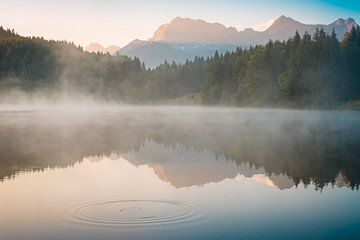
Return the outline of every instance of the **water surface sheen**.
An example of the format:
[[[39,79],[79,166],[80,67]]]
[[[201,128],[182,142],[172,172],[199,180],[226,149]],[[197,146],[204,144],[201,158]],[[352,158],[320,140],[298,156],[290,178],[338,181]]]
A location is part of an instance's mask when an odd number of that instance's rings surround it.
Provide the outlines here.
[[[73,240],[80,239],[307,239],[360,239],[360,194],[358,190],[360,181],[360,114],[356,112],[339,112],[190,107],[148,107],[40,108],[14,109],[10,108],[0,110],[0,240],[45,239]]]

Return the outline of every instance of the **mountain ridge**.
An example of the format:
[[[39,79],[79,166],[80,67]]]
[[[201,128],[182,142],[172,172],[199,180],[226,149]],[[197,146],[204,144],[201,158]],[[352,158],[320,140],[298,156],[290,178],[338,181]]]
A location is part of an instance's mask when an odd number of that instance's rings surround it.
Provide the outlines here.
[[[341,41],[345,33],[351,31],[351,27],[358,26],[353,18],[344,19],[340,18],[329,24],[304,24],[290,17],[283,15],[278,18],[264,31],[257,31],[251,28],[246,28],[240,32],[234,27],[227,27],[219,23],[209,23],[203,20],[178,17],[174,18],[168,23],[160,25],[152,37],[147,40],[135,40],[130,43],[115,53],[132,57],[137,57],[149,67],[154,67],[162,63],[166,60],[170,62],[174,61],[180,63],[184,63],[187,59],[191,60],[196,56],[206,57],[211,56],[218,50],[221,54],[227,51],[231,51],[239,47],[247,48],[259,44],[266,44],[270,39],[283,41],[293,36],[297,30],[301,36],[306,32],[312,35],[316,32],[316,29],[322,29],[329,34],[334,30],[340,41]]]
[[[90,43],[90,44],[84,47],[84,50],[91,53],[98,53],[96,52],[104,53],[108,53],[113,54],[121,49],[117,46],[116,45],[112,45],[107,47],[105,47],[98,43]]]
[[[294,34],[297,29],[301,35],[306,31],[311,34],[315,32],[317,28],[323,28],[327,32],[332,30],[333,27],[341,41],[345,30],[350,31],[353,26],[358,26],[353,18],[348,18],[346,19],[340,18],[329,24],[304,24],[290,17],[283,15],[278,18],[264,31],[257,31],[251,28],[247,28],[242,31],[238,31],[235,27],[227,27],[219,23],[209,23],[203,20],[177,17],[172,20],[168,23],[161,25],[154,33],[153,37],[149,38],[149,41],[154,41],[176,43],[196,43],[219,44],[233,44],[238,45],[249,44],[259,44],[270,39],[277,40],[286,40]],[[249,37],[255,37],[253,36],[247,36],[248,33],[258,35],[258,39],[253,39],[254,42],[246,41]]]

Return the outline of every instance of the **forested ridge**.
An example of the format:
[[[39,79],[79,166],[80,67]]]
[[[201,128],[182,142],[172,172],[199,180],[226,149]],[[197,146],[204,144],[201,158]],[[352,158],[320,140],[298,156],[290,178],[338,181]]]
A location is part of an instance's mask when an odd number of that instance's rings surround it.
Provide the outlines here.
[[[198,103],[209,105],[309,108],[331,109],[344,107],[355,108],[360,106],[360,28],[354,28],[339,42],[334,32],[328,36],[321,28],[312,36],[306,33],[302,37],[297,33],[287,41],[269,41],[265,46],[260,45],[247,49],[237,48],[234,52],[216,53],[210,58],[197,57],[183,64],[165,63],[153,69],[148,69],[136,58],[132,59],[124,56],[113,56],[106,54],[84,52],[82,48],[71,43],[18,36],[14,31],[0,29],[0,93],[5,94],[11,89],[16,89],[29,93],[36,91],[43,91],[52,94],[63,92],[71,94],[82,94],[99,99],[141,104],[158,102],[164,100],[184,98],[190,103]]]

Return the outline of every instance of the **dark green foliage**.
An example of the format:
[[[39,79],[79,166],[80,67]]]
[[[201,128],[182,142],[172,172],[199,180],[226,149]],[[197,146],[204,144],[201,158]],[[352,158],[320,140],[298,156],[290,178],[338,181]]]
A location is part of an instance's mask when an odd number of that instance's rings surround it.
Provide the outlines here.
[[[312,36],[306,33],[301,37],[298,32],[287,41],[270,41],[264,46],[257,46],[246,49],[239,48],[221,55],[217,51],[212,58],[197,57],[192,61],[180,64],[166,62],[153,69],[147,69],[137,58],[131,59],[127,57],[88,53],[71,43],[45,40],[41,38],[24,38],[9,30],[0,29],[0,85],[1,91],[12,86],[28,90],[39,88],[46,88],[58,91],[78,92],[102,98],[137,103],[145,103],[168,99],[198,95],[203,104],[214,105],[256,106],[275,107],[318,108],[327,109],[353,105],[345,103],[360,101],[360,31],[358,26],[345,36],[340,44],[334,32],[329,36],[321,28]]]
[[[19,35],[14,32],[14,30],[7,29],[5,30],[1,25],[0,27],[0,41],[15,39],[22,38]]]
[[[0,86],[2,91],[8,88],[19,88],[26,91],[30,91],[34,89],[49,89],[55,91],[63,91],[66,93],[81,93],[107,99],[120,99],[123,93],[122,86],[123,82],[133,77],[142,71],[139,59],[132,59],[122,56],[112,56],[108,54],[97,54],[84,52],[81,47],[78,47],[73,44],[62,41],[48,41],[41,38],[27,38],[18,36],[11,31],[7,31],[0,29]]]
[[[345,35],[342,43],[342,47],[344,56],[344,60],[346,64],[346,75],[344,76],[348,81],[344,89],[346,93],[345,100],[350,101],[359,100],[360,84],[360,31],[359,27],[351,29],[351,32]]]
[[[316,31],[313,37],[306,33],[301,37],[298,32],[286,42],[270,41],[264,46],[257,46],[248,50],[239,49],[229,55],[220,57],[215,55],[210,61],[201,95],[204,104],[228,104],[244,106],[261,106],[311,108],[322,108],[326,109],[338,107],[349,101],[354,101],[360,99],[360,33],[359,28],[355,28],[347,34],[340,45],[334,32],[329,36],[321,29]],[[231,87],[223,88],[224,83]],[[238,90],[233,91],[234,87]]]
[[[15,40],[9,40],[0,44],[0,53],[1,57],[0,62],[0,72],[1,76],[16,77],[23,79],[26,88],[30,86],[30,85],[39,84],[44,80],[53,77],[56,65],[56,59],[53,52],[52,52],[49,44],[41,44],[35,39],[30,40],[24,39],[17,39]]]

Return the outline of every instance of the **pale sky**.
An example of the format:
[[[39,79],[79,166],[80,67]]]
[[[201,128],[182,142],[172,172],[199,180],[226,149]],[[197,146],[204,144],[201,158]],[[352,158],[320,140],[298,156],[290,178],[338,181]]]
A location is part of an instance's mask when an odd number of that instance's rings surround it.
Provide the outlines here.
[[[249,27],[263,29],[275,19],[281,15],[286,15],[305,23],[322,23],[327,24],[341,17],[344,18],[351,17],[360,23],[360,0],[339,1],[333,0],[247,0],[183,0],[179,1],[161,0],[62,0],[0,0],[0,24],[6,28],[11,28],[22,35],[33,36],[42,36],[47,39],[66,40],[85,46],[92,42],[96,42],[105,46],[112,45],[123,46],[136,38],[145,40],[151,37],[158,26],[169,21],[177,16],[201,19],[210,22],[218,22],[228,26],[233,26],[240,30]]]

